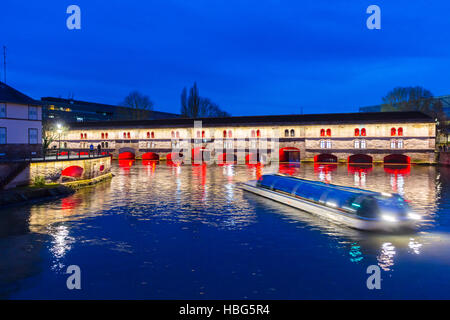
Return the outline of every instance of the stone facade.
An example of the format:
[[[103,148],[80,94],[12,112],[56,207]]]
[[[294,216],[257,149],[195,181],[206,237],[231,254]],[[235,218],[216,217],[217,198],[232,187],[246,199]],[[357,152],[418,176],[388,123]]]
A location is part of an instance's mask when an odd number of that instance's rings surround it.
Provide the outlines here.
[[[282,125],[274,123],[244,124],[221,126],[209,126],[205,124],[201,128],[191,120],[191,128],[185,125],[161,126],[157,124],[146,126],[141,124],[135,127],[106,125],[102,128],[75,128],[68,130],[64,138],[64,146],[73,150],[87,150],[92,147],[96,149],[99,144],[103,151],[111,153],[115,159],[124,152],[131,152],[137,159],[148,153],[155,153],[163,160],[172,152],[182,152],[186,160],[190,158],[192,149],[202,147],[208,149],[212,158],[216,160],[224,153],[234,153],[241,162],[251,153],[268,153],[270,161],[278,161],[283,149],[288,148],[290,152],[298,150],[301,161],[313,161],[318,154],[333,154],[339,162],[347,162],[350,156],[360,154],[369,155],[374,162],[382,162],[387,155],[400,154],[407,156],[411,162],[435,163],[435,123],[431,121],[406,121],[390,122],[388,118],[383,122],[347,123],[343,124],[333,123],[332,119],[326,123],[300,124],[291,124]]]
[[[82,159],[50,161],[32,162],[30,165],[30,183],[32,183],[36,177],[43,177],[47,183],[50,182],[63,182],[92,179],[110,172],[111,168],[111,157],[105,156],[106,157]],[[64,175],[64,171],[69,168],[82,168],[77,172],[80,174]]]

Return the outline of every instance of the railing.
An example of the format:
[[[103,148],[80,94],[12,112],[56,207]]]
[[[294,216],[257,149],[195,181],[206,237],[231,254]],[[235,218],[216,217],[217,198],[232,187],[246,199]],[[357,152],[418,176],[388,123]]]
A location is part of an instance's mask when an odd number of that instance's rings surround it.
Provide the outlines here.
[[[87,158],[96,158],[106,156],[111,156],[110,152],[103,150],[93,149],[95,150],[83,149],[48,149],[40,155],[37,155],[36,152],[22,153],[7,157],[0,157],[0,162],[20,162],[43,161],[66,160],[73,160]]]

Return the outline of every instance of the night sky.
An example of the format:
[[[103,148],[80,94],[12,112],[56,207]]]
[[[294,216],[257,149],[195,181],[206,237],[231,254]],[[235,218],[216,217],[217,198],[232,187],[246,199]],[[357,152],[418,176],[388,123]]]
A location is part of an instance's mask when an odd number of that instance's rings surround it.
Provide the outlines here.
[[[287,114],[299,113],[354,112],[361,106],[380,104],[382,96],[395,86],[423,86],[436,95],[450,94],[450,1],[410,1],[358,1],[192,0],[100,1],[96,0],[52,1],[30,1],[2,0],[0,6],[0,46],[7,45],[7,83],[36,99],[45,96],[60,96],[66,99],[72,92],[75,99],[114,104],[121,102],[128,92],[135,89],[150,96],[155,104],[155,110],[179,113],[181,89],[196,81],[201,95],[209,98],[233,115]],[[74,3],[81,7],[81,30],[68,30],[66,26],[66,7]],[[367,8],[371,3],[381,7],[381,30],[370,30],[366,28]],[[0,73],[3,82],[3,67]]]

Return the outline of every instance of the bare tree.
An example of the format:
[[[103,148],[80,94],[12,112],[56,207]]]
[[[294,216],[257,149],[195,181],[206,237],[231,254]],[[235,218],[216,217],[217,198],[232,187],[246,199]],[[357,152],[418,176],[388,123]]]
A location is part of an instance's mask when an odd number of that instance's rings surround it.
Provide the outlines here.
[[[207,98],[200,97],[196,82],[193,86],[189,91],[189,95],[188,97],[186,88],[183,88],[181,95],[181,112],[182,116],[189,118],[210,117],[225,117],[230,116],[228,113],[220,109],[218,105],[212,102]]]
[[[144,95],[136,90],[129,93],[119,105],[133,109],[131,112],[121,111],[124,113],[128,113],[121,116],[125,116],[124,117],[137,120],[138,119],[144,119],[149,118],[150,111],[154,110],[153,109],[153,103],[147,95]]]

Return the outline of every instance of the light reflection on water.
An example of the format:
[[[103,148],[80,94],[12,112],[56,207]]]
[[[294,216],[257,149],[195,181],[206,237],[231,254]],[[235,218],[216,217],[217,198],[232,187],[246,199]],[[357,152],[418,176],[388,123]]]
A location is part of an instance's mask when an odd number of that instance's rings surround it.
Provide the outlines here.
[[[69,263],[66,258],[77,247],[94,246],[98,255],[108,250],[135,255],[137,260],[144,259],[142,241],[155,236],[154,243],[159,244],[168,240],[153,230],[151,236],[147,229],[154,225],[180,225],[182,230],[192,230],[195,241],[205,241],[198,235],[204,233],[203,224],[215,237],[233,235],[232,240],[251,251],[268,245],[267,250],[276,250],[277,246],[293,258],[308,259],[312,264],[316,257],[306,249],[301,258],[301,248],[295,245],[301,238],[306,244],[316,241],[318,231],[320,244],[318,248],[329,246],[333,248],[330,254],[341,255],[352,265],[363,265],[377,263],[385,272],[392,273],[398,263],[426,254],[444,265],[449,265],[450,257],[447,248],[450,243],[449,230],[449,197],[450,169],[422,166],[361,166],[309,164],[251,165],[242,166],[172,165],[150,161],[127,161],[115,163],[113,170],[115,176],[111,181],[81,190],[69,197],[47,203],[6,209],[1,212],[0,248],[13,247],[22,251],[31,246],[25,258],[20,262],[17,251],[5,250],[0,258],[0,267],[4,274],[0,278],[0,292],[20,291],[19,280],[38,275],[41,271],[35,266],[41,251],[47,248],[49,253],[48,266],[52,272],[62,274]],[[258,178],[263,174],[278,172],[304,178],[388,192],[398,192],[411,201],[411,206],[426,217],[427,221],[418,233],[393,235],[362,232],[334,224],[293,208],[241,191],[239,183]],[[136,232],[122,237],[120,225],[110,230],[102,224],[120,216],[122,222]],[[265,241],[262,237],[270,237],[264,232],[272,227],[272,222],[280,228],[279,233]],[[271,262],[254,255],[253,260],[259,260],[259,268],[269,268]],[[239,257],[239,252],[223,250],[223,256]],[[273,280],[261,279],[258,285],[263,287]],[[292,293],[283,295],[283,289],[279,288],[279,298],[291,297]],[[269,294],[255,293],[253,297],[274,297]],[[177,256],[167,257],[175,265]],[[170,235],[174,240],[182,235],[176,233]],[[255,238],[249,239],[245,233],[254,234]],[[196,260],[196,252],[191,252],[192,260]],[[211,298],[222,298],[217,293]],[[133,273],[133,264],[127,272]],[[192,298],[196,296],[183,296],[180,292],[181,297]],[[237,270],[228,276],[236,276]],[[250,297],[245,295],[230,298]],[[291,230],[290,225],[295,226],[295,231]]]

